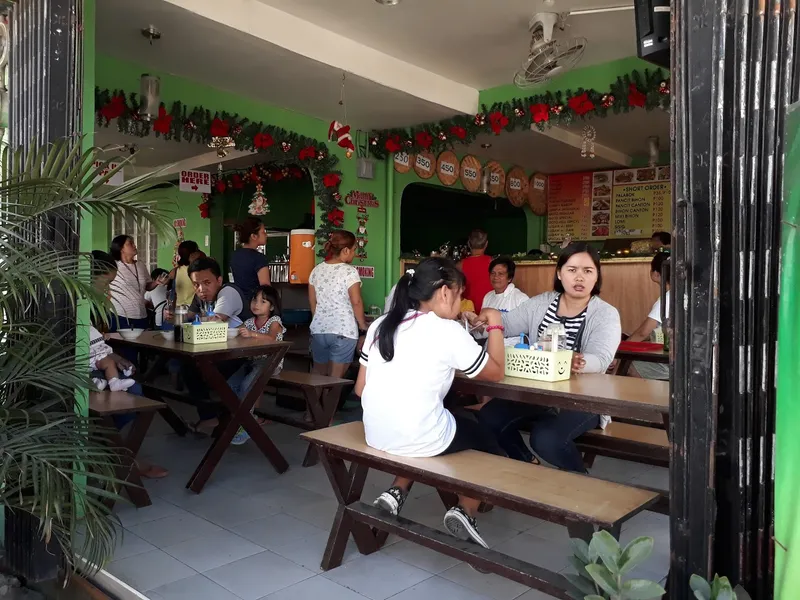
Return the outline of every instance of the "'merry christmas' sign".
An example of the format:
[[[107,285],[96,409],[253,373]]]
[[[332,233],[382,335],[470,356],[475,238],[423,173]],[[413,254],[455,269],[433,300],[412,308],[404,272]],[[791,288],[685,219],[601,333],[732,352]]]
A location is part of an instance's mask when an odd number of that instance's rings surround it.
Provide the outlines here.
[[[352,191],[345,196],[345,203],[349,205],[372,208],[376,208],[380,206],[374,194],[365,192],[356,191]]]

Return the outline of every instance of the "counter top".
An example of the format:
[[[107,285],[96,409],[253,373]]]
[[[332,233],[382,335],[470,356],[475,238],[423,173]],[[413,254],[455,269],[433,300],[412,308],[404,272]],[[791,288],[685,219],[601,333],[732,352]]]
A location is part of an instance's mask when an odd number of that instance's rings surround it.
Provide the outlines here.
[[[650,263],[655,255],[648,256],[623,256],[612,258],[601,258],[601,264],[608,263]],[[557,259],[537,259],[531,260],[512,258],[517,266],[530,265],[556,265]],[[419,258],[400,258],[401,262],[406,263],[417,263],[427,256]]]

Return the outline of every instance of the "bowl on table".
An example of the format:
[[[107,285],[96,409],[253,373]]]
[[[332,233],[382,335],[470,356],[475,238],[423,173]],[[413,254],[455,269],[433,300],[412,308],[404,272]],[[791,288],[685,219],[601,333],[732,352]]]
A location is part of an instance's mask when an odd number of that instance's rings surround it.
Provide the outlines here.
[[[145,330],[141,328],[136,328],[132,329],[119,329],[118,332],[124,340],[134,340],[141,336],[141,335]]]
[[[228,328],[227,333],[228,340],[229,339],[236,338],[239,334],[241,329],[237,328]]]

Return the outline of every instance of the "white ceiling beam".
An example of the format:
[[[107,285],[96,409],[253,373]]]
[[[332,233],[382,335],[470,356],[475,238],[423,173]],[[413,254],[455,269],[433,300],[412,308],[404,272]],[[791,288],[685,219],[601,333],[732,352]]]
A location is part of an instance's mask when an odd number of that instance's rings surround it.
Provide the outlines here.
[[[216,151],[211,151],[173,163],[169,163],[154,167],[149,167],[137,168],[134,164],[127,167],[137,176],[162,170],[157,179],[171,178],[184,170],[199,170],[209,165],[220,164],[254,154],[253,152],[233,149],[228,151],[227,157],[219,157]]]
[[[583,142],[582,135],[560,127],[554,126],[541,130],[532,123],[531,130],[537,133],[579,149],[582,148]],[[606,145],[594,142],[594,152],[595,156],[608,160],[624,167],[629,167],[633,164],[633,160],[631,156],[623,152]]]
[[[462,113],[474,113],[478,110],[479,90],[446,78],[367,46],[255,0],[165,0],[169,3],[295,53],[385,86]],[[387,18],[391,18],[391,11],[387,9]]]

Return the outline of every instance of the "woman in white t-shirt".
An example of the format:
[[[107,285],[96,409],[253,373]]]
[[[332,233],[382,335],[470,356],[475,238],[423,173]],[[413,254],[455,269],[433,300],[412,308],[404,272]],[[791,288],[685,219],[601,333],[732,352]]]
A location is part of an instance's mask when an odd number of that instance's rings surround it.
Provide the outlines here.
[[[313,318],[310,326],[312,359],[314,372],[340,378],[344,375],[354,358],[359,337],[365,334],[367,329],[361,292],[361,281],[358,272],[351,264],[355,256],[356,240],[354,234],[348,231],[334,231],[325,245],[326,260],[315,267],[309,277],[309,300]]]
[[[452,261],[444,258],[429,258],[405,273],[398,283],[390,312],[376,320],[369,328],[360,356],[360,367],[355,392],[361,396],[366,443],[373,448],[400,456],[431,457],[472,449],[504,455],[491,431],[469,417],[454,414],[444,408],[443,400],[451,386],[456,369],[462,371],[467,377],[498,382],[504,375],[503,329],[499,312],[489,309],[483,312],[488,316],[488,344],[483,349],[455,319],[459,313],[465,278]],[[459,504],[445,513],[444,526],[454,535],[488,547],[477,531],[475,517],[479,504],[478,500],[459,496]],[[396,516],[402,507],[411,483],[409,479],[398,477],[390,488],[376,499],[374,505]]]
[[[661,320],[661,298],[659,297],[654,304],[649,314],[638,328],[626,339],[633,342],[649,340],[656,328],[663,327]],[[634,361],[628,375],[635,376],[647,379],[668,380],[670,373],[668,364],[649,363],[642,361]],[[669,252],[660,252],[652,259],[650,277],[652,281],[660,286],[663,274],[666,291],[666,303],[668,308],[670,295],[670,263],[664,264],[669,257]]]
[[[518,307],[529,299],[527,295],[516,287],[513,282],[516,266],[512,258],[500,256],[491,262],[489,268],[490,280],[493,290],[485,295],[482,303],[482,307],[494,308],[502,313],[506,313]],[[520,342],[517,336],[506,338],[505,346],[513,346]],[[485,338],[485,332],[479,332],[476,337]]]
[[[165,285],[168,280],[168,275],[162,274],[157,281],[153,281],[145,265],[136,260],[138,250],[132,237],[127,235],[120,235],[111,240],[110,253],[117,265],[117,274],[110,286],[112,303],[116,314],[112,321],[112,330],[134,328],[148,329],[148,324],[145,293],[154,290],[157,286]]]

